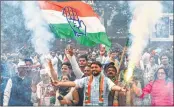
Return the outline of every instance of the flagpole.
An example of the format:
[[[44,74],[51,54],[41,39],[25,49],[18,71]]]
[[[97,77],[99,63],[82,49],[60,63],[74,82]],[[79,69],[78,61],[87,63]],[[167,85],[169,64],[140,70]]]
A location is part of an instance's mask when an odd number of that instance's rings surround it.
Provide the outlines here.
[[[130,38],[128,37],[125,45],[122,53],[120,62],[117,75],[117,78],[116,78],[119,83],[120,77],[120,69],[123,62],[124,56],[128,47],[129,47],[130,43]],[[125,86],[128,90],[129,89],[125,94],[126,98],[126,105],[131,106],[132,104],[132,99],[131,95],[132,93],[129,85],[126,81],[126,83],[124,83],[124,88]]]
[[[120,75],[119,77],[120,72],[120,68],[123,62],[123,59],[128,46],[129,42],[129,38],[128,38],[124,47],[123,50],[121,57],[120,63],[118,68],[117,79],[118,81],[119,79]]]
[[[124,56],[127,46],[125,46],[122,53],[120,62],[118,70],[118,74],[120,72],[120,68],[123,61]]]

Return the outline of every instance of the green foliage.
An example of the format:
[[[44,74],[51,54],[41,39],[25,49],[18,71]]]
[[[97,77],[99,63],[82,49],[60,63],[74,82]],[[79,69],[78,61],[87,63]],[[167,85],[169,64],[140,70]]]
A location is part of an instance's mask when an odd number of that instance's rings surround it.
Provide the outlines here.
[[[120,4],[120,2],[118,1],[96,1],[94,7],[96,12],[100,15],[102,14],[102,10],[104,10],[104,20],[106,21],[105,26],[106,29],[109,36],[114,37],[127,36],[128,34],[129,25],[131,18],[131,12],[129,10],[129,6],[127,1],[122,1],[124,2]],[[116,14],[114,15],[110,25],[106,24],[107,22],[114,13]]]

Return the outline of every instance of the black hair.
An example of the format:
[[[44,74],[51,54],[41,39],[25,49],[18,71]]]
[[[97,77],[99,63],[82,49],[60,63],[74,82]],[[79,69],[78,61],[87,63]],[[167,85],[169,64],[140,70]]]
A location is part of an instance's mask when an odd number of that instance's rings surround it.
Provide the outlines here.
[[[88,55],[84,54],[82,55],[80,55],[78,59],[83,58],[87,61],[88,61]]]
[[[114,49],[116,48],[112,48],[110,51],[110,53],[116,53],[120,52],[120,49],[118,48]]]
[[[69,77],[70,81],[74,81],[76,78],[75,74],[73,73],[75,72],[71,72],[70,76],[69,74],[70,79]],[[61,67],[64,65],[68,66],[69,69],[72,70],[72,66],[71,65],[69,62],[66,62],[62,63]]]
[[[28,58],[24,59],[25,64],[27,61],[28,61],[32,63],[33,65],[33,63],[32,59]]]
[[[63,76],[67,76],[70,81],[71,79],[71,78],[69,74],[63,74],[61,77],[61,81],[62,80]]]
[[[68,66],[69,69],[72,70],[72,67],[70,63],[69,62],[66,62],[62,63],[61,67],[64,65]]]
[[[91,65],[94,64],[98,65],[101,69],[102,68],[102,64],[98,61],[95,61],[91,63]]]
[[[160,66],[156,72],[155,71],[154,77],[154,81],[158,79],[157,76],[159,70],[162,69],[163,69],[166,75],[165,81],[166,80],[169,78],[168,72],[169,74],[169,70],[165,68],[162,66],[161,67]]]
[[[109,65],[105,70],[107,71],[105,71],[106,73],[109,68],[113,68],[117,74],[117,70],[115,66],[113,65]]]
[[[112,62],[109,63],[104,66],[104,70],[106,73],[109,68],[113,68],[117,74],[117,70],[114,63]]]

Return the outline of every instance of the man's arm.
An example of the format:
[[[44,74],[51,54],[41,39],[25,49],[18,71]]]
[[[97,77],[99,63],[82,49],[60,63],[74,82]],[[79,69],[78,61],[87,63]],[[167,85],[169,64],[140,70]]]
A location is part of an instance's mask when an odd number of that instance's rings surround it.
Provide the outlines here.
[[[3,102],[3,106],[8,106],[9,101],[11,92],[12,84],[12,80],[10,78],[7,83],[6,87],[4,91],[4,95]]]
[[[125,92],[127,90],[122,87],[116,85],[108,78],[107,77],[107,82],[109,90],[110,91],[121,91]]]
[[[113,91],[121,91],[125,92],[127,90],[122,87],[115,85],[110,89]]]
[[[52,85],[55,86],[69,87],[83,88],[82,87],[84,86],[85,82],[87,79],[87,77],[85,77],[81,79],[77,79],[73,82],[74,81],[69,81],[65,82],[59,81],[52,82]]]
[[[56,82],[52,82],[53,87],[54,86],[67,87],[75,87],[76,86],[75,82],[69,81],[65,82],[59,81],[54,81]]]
[[[80,79],[84,74],[81,70],[78,64],[74,55],[72,56],[71,57],[68,53],[67,56],[67,57],[70,62],[72,66],[73,71],[77,79]]]
[[[48,67],[49,65],[51,79],[54,81],[55,81],[59,80],[56,78],[58,77],[56,72],[53,67],[51,60],[48,60]]]

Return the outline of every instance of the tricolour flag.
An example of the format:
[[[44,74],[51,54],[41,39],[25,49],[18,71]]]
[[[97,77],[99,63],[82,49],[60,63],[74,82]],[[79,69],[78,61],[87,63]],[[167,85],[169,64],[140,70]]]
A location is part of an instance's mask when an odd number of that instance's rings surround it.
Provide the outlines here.
[[[101,23],[98,16],[93,10],[91,6],[81,1],[68,1],[64,2],[50,1],[39,1],[39,5],[43,13],[43,15],[46,20],[49,24],[51,29],[56,36],[56,37],[65,38],[73,38],[79,43],[85,46],[94,46],[97,44],[103,44],[107,46],[107,47],[111,47],[111,43],[108,38],[104,27]]]

